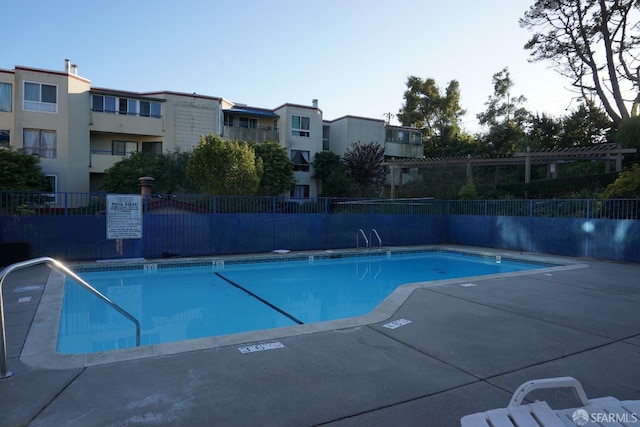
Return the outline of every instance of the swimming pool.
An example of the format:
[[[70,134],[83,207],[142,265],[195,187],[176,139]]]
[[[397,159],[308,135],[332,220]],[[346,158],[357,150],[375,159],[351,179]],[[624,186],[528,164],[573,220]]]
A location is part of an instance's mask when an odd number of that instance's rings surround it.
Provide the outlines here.
[[[370,312],[402,284],[528,270],[550,266],[540,263],[533,263],[493,256],[483,256],[445,251],[431,251],[395,253],[388,251],[366,255],[330,254],[261,259],[252,262],[213,260],[190,263],[147,263],[124,269],[114,267],[111,271],[76,271],[80,276],[139,320],[142,328],[141,345],[147,345],[326,321],[360,316]],[[78,285],[66,284],[58,334],[57,351],[61,353],[81,354],[135,347],[135,329],[130,321]]]

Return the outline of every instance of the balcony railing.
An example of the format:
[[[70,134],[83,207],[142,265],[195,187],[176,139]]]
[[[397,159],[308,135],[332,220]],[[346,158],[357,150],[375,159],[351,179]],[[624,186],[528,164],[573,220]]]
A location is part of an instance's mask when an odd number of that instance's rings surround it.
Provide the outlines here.
[[[126,111],[106,110],[102,109],[92,108],[91,111],[101,113],[116,115],[135,116],[139,117],[162,118],[162,115],[159,115],[150,113],[130,112]]]
[[[236,123],[224,122],[223,125],[227,127],[233,127],[244,128],[261,130],[268,131],[277,131],[278,129],[277,127],[273,126],[263,126],[240,123],[241,124]]]
[[[224,124],[222,136],[229,139],[235,139],[243,141],[253,141],[258,143],[262,143],[268,141],[275,142],[279,142],[279,137],[278,128],[274,126],[259,126],[241,125],[235,124],[232,126],[228,124]]]

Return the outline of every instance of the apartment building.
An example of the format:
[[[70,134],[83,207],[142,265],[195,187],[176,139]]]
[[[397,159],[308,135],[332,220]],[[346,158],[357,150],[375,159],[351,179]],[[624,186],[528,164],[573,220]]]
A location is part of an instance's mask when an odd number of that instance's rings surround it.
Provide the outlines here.
[[[92,87],[89,79],[78,75],[78,67],[65,59],[64,69],[59,71],[17,66],[12,70],[0,69],[0,146],[11,146],[40,157],[42,170],[48,176],[51,192],[100,192],[106,170],[134,151],[158,155],[178,148],[187,152],[197,146],[201,135],[212,133],[230,139],[259,142],[274,141],[286,147],[294,166],[296,185],[289,198],[313,198],[320,193],[319,183],[313,179],[312,161],[316,153],[327,149],[341,155],[355,143],[375,142],[384,145],[387,157],[422,157],[422,148],[419,130],[388,125],[381,120],[349,116],[326,122],[316,100],[309,105],[285,104],[273,109],[238,104],[220,97],[164,91],[143,93]]]

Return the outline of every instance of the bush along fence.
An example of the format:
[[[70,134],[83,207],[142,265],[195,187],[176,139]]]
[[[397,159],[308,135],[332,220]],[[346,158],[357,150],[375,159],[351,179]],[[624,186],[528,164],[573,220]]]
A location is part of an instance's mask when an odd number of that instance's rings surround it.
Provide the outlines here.
[[[276,197],[181,195],[130,196],[140,199],[140,235],[135,238],[108,238],[109,216],[106,194],[69,193],[48,194],[0,192],[0,264],[5,265],[27,257],[48,256],[69,260],[102,260],[106,259],[180,257],[270,252],[274,250],[321,250],[362,247],[444,244],[456,244],[623,261],[640,262],[640,200],[497,200],[447,201],[428,199],[349,199],[327,198],[287,200]],[[373,230],[380,236],[380,243]]]

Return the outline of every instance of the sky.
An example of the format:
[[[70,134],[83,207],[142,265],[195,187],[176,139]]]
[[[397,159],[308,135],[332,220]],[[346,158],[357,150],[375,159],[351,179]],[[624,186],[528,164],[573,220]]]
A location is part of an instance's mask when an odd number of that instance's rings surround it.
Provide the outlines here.
[[[461,105],[468,112],[462,119],[463,128],[472,134],[480,130],[476,115],[485,110],[485,103],[493,93],[492,76],[507,67],[514,85],[511,95],[527,97],[525,107],[531,112],[563,116],[576,107],[569,81],[552,70],[549,63],[530,63],[523,47],[532,34],[517,23],[535,0],[460,0],[454,1],[390,0],[256,0],[234,1],[206,0],[94,0],[58,0],[54,2],[35,0],[3,0],[3,15],[17,18],[3,21],[3,35],[0,47],[0,69],[11,69],[20,66],[63,71],[65,58],[78,65],[78,74],[90,80],[91,86],[136,92],[171,91],[221,97],[236,103],[271,109],[286,103],[309,105],[316,99],[326,121],[348,115],[384,119],[388,112],[395,116],[403,106],[407,77],[434,78],[442,93],[452,79],[460,83]],[[391,124],[399,124],[392,116]]]

